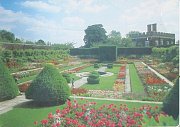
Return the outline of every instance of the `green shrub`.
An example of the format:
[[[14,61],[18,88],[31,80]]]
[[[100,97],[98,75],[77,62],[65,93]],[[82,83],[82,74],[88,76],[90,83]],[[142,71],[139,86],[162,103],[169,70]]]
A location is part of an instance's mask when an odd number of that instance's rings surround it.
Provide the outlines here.
[[[70,89],[68,85],[66,80],[53,65],[46,65],[42,71],[39,74],[33,81],[28,89],[25,94],[27,99],[32,99],[36,102],[39,103],[54,104],[63,103],[67,100],[70,95]]]
[[[99,64],[95,63],[94,66],[94,68],[99,68]]]
[[[117,57],[117,47],[115,46],[100,46],[99,49],[99,60],[104,62],[105,60],[105,62],[108,61],[116,61]]]
[[[69,74],[67,73],[62,73],[62,76],[66,79],[67,83],[70,83],[71,82],[71,78]]]
[[[113,64],[111,63],[109,64],[107,64],[107,68],[109,68],[109,69],[113,68]]]
[[[10,74],[9,70],[7,68],[1,60],[0,58],[0,101],[6,100],[14,98],[18,95],[18,88],[16,84],[14,79],[13,78]]]
[[[92,72],[87,79],[89,85],[90,84],[99,84],[100,79],[99,78],[99,73],[97,72]]]
[[[162,110],[169,115],[173,116],[174,119],[177,119],[179,115],[179,77],[176,81],[175,85],[173,87],[170,91],[169,94],[168,94],[163,102],[163,106]]]

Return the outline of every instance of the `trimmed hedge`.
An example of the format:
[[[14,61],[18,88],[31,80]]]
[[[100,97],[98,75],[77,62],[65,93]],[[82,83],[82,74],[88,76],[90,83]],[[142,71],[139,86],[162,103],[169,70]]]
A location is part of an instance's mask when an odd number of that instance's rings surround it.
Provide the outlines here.
[[[102,61],[116,61],[117,57],[117,47],[115,46],[100,46],[99,49],[99,60]]]
[[[99,68],[99,64],[95,63],[94,66],[94,68]]]
[[[76,55],[81,56],[81,55],[92,58],[92,57],[97,56],[101,57],[99,58],[104,60],[106,60],[106,59],[111,61],[115,61],[116,57],[116,55],[118,56],[125,55],[151,55],[152,51],[152,48],[147,47],[139,48],[114,48],[117,46],[101,46],[98,48],[78,48],[70,49],[70,55],[74,56]],[[113,58],[111,58],[109,57],[113,56]],[[117,54],[116,54],[116,50],[117,50]]]
[[[70,49],[70,55],[74,56],[77,55],[91,56],[96,56],[97,55],[98,57],[99,53],[99,48],[73,48],[75,49]]]
[[[125,55],[151,55],[152,51],[152,48],[148,48],[146,47],[144,48],[117,48],[117,54],[118,56]]]
[[[18,87],[15,82],[15,81],[10,73],[8,69],[1,60],[0,58],[0,92],[1,90],[0,95],[0,101],[6,100],[14,98],[18,95],[19,91],[18,92]]]
[[[67,83],[70,83],[71,82],[71,78],[69,74],[67,73],[62,73],[62,76],[66,79]]]
[[[107,68],[109,68],[109,69],[113,68],[113,64],[111,63],[109,64],[107,64]]]
[[[39,74],[33,81],[28,89],[25,93],[27,99],[32,99],[36,102],[38,103],[49,104],[56,104],[63,103],[67,100],[70,95],[70,89],[65,78],[61,75],[57,69],[51,65],[46,65],[42,71]]]
[[[90,84],[99,84],[100,79],[99,78],[99,73],[97,72],[92,72],[87,79],[89,85]]]
[[[169,93],[166,97],[164,101],[163,102],[163,106],[162,110],[169,115],[173,116],[174,119],[177,119],[179,115],[179,77],[176,81],[175,85],[173,87]]]

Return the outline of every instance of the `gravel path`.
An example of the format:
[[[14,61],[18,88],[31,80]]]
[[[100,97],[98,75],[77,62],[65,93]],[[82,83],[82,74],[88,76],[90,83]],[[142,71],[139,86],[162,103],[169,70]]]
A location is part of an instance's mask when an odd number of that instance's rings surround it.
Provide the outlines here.
[[[13,109],[13,107],[21,103],[31,101],[31,100],[26,99],[24,94],[22,95],[20,95],[13,99],[4,101],[2,102],[0,102],[0,114],[2,114],[9,111]]]
[[[87,97],[79,96],[71,96],[69,97],[76,99],[74,98],[78,98],[82,99],[80,98],[87,99],[100,100],[112,101],[116,101],[127,102],[131,102],[142,103],[155,104],[162,104],[162,102],[146,101],[134,100],[117,99],[103,98]]]
[[[165,81],[171,86],[174,86],[174,84],[165,77],[155,70],[143,62],[141,63],[144,64],[146,67],[147,65],[149,69],[153,72],[159,77]]]
[[[125,84],[125,93],[130,93],[131,91],[130,77],[129,70],[129,65],[127,63],[126,67],[126,71]]]

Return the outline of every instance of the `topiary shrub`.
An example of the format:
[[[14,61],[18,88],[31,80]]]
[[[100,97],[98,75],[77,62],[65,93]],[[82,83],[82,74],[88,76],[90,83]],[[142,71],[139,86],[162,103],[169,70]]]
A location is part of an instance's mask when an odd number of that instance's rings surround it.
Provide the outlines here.
[[[66,80],[68,84],[69,82],[70,84],[71,80],[70,74],[66,73],[62,73],[62,75]]]
[[[111,63],[109,64],[107,64],[107,68],[112,69],[113,68],[113,64]]]
[[[99,73],[97,72],[92,72],[87,79],[89,85],[90,84],[99,84],[100,79],[99,78]]]
[[[0,58],[0,101],[6,100],[14,98],[18,95],[19,91],[14,79],[13,78],[10,74],[9,70],[8,69],[1,60]]]
[[[168,94],[163,102],[163,105],[162,110],[169,115],[173,116],[174,119],[177,119],[179,115],[179,77],[176,81],[175,85],[173,87],[170,91],[169,94]]]
[[[94,68],[99,68],[99,64],[95,63],[94,66]]]
[[[53,65],[46,65],[44,68],[32,82],[31,84],[25,93],[26,98],[29,99],[33,99],[36,103],[43,104],[56,104],[63,103],[67,100],[70,95],[70,89],[68,85],[66,80]]]

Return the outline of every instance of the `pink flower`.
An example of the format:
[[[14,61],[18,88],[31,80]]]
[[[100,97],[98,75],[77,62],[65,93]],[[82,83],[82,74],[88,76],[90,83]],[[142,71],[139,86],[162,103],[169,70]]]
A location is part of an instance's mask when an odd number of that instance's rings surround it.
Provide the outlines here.
[[[41,119],[41,124],[44,125],[48,124],[48,120],[46,119],[42,120]]]

